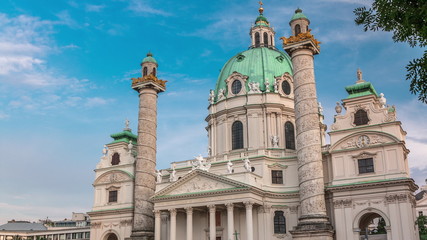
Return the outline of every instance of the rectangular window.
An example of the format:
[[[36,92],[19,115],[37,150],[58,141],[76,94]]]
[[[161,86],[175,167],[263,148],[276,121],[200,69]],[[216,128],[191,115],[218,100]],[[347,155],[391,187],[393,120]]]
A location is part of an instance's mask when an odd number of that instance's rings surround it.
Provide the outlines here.
[[[117,202],[117,195],[118,191],[116,190],[112,191],[109,191],[109,201],[107,202],[112,203]]]
[[[275,184],[283,184],[283,171],[281,170],[273,170],[271,171],[272,179],[272,183]]]
[[[373,158],[367,158],[365,159],[359,159],[358,162],[359,174],[370,173],[374,172]]]

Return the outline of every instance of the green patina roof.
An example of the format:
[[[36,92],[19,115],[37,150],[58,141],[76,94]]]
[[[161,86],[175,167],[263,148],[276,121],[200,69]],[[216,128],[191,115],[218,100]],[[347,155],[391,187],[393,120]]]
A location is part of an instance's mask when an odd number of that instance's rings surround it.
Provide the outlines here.
[[[378,95],[375,89],[371,83],[369,82],[362,82],[360,83],[356,83],[356,84],[345,87],[345,88],[349,95],[346,99],[349,99],[357,97],[365,96],[373,94],[377,97],[378,97]]]
[[[275,77],[281,76],[285,73],[288,73],[292,75],[292,65],[290,57],[283,52],[276,50],[263,47],[253,48],[237,54],[228,61],[223,67],[217,81],[215,91],[217,96],[219,89],[226,89],[226,84],[225,80],[234,72],[236,72],[248,76],[247,83],[252,82],[256,82],[260,83],[260,90],[265,92],[265,79],[269,80],[271,91],[274,91],[274,85]],[[246,90],[249,91],[248,85],[246,83]]]
[[[157,65],[157,61],[151,56],[153,56],[152,53],[148,52],[150,53],[147,53],[147,57],[145,57],[142,61],[142,63],[149,62],[156,63]]]
[[[260,26],[260,25],[265,26],[269,26],[269,22],[266,17],[263,16],[263,14],[260,14],[255,21],[255,25]]]
[[[137,136],[132,133],[130,129],[128,130],[123,130],[122,132],[109,135],[114,139],[114,141],[110,143],[124,142],[129,143],[129,142],[131,139],[133,144],[135,144],[137,141]]]
[[[298,8],[295,12],[295,13],[291,19],[291,21],[298,19],[304,18],[308,20],[308,19],[306,15],[302,13],[302,10]]]

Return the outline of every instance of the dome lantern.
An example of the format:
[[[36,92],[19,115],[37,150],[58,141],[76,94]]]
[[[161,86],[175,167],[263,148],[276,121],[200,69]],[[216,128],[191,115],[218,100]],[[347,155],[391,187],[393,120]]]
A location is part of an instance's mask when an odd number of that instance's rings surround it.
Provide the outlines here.
[[[252,41],[251,48],[263,47],[274,48],[275,48],[275,42],[274,37],[275,33],[274,31],[270,26],[270,24],[266,17],[263,15],[264,11],[263,4],[260,0],[259,16],[258,16],[255,21],[255,25],[251,28],[250,33],[250,34]]]

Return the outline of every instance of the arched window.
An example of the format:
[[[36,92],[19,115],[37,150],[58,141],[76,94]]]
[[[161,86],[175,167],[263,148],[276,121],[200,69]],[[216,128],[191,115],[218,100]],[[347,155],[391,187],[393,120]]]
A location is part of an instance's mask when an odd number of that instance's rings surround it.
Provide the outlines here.
[[[264,46],[267,47],[269,45],[268,40],[268,35],[265,31],[263,35],[264,39]]]
[[[260,36],[259,32],[256,32],[255,35],[255,47],[259,47],[260,45]]]
[[[285,123],[285,143],[286,149],[291,149],[295,150],[295,138],[294,125],[290,122],[289,121]]]
[[[116,236],[114,233],[110,233],[108,236],[107,240],[118,240],[117,234]]]
[[[295,36],[296,36],[301,33],[301,28],[299,24],[298,23],[295,27]]]
[[[114,165],[118,165],[120,162],[120,156],[117,152],[112,155],[112,159],[111,164]]]
[[[354,115],[354,124],[357,126],[364,125],[368,124],[369,121],[368,116],[366,111],[362,109],[359,109]]]
[[[286,233],[286,220],[284,216],[284,212],[282,211],[275,211],[274,220],[274,233],[277,234],[281,234]]]
[[[156,68],[153,68],[152,74],[155,76],[156,76]]]
[[[232,125],[232,150],[237,149],[242,149],[243,147],[243,126],[242,122],[238,121],[235,121]]]
[[[143,70],[143,76],[146,76],[147,74],[147,70],[148,72],[147,67],[144,67]]]

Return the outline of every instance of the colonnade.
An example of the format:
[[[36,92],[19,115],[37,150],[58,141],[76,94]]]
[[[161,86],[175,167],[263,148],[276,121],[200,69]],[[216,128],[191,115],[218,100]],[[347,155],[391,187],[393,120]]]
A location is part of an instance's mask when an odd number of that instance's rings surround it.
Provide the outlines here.
[[[216,240],[216,212],[217,206],[225,205],[227,210],[227,239],[234,239],[233,235],[235,231],[234,224],[234,209],[237,203],[227,203],[223,204],[219,204],[215,205],[213,204],[205,206],[209,212],[209,240]],[[155,240],[161,240],[161,216],[162,212],[168,212],[170,217],[170,236],[169,240],[177,240],[176,223],[177,212],[178,208],[169,208],[171,209],[160,210],[158,209],[154,210],[155,216]],[[253,208],[254,202],[244,202],[246,213],[246,218],[247,240],[253,240]],[[186,213],[186,240],[193,240],[193,211],[195,207],[186,207],[182,209],[184,209]],[[197,206],[198,209],[203,206]]]

